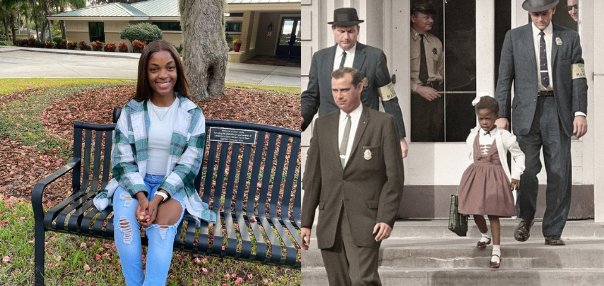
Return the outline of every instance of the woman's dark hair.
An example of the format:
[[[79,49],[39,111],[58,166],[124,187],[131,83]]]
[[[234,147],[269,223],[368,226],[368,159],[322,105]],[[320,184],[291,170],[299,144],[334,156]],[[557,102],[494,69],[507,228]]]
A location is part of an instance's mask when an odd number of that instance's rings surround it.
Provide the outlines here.
[[[149,100],[152,93],[151,87],[148,81],[147,68],[148,63],[154,53],[162,51],[168,51],[174,59],[177,72],[177,79],[174,90],[178,92],[183,96],[190,99],[189,92],[189,85],[185,73],[183,64],[179,54],[173,46],[173,45],[165,41],[162,40],[158,41],[154,41],[148,44],[143,51],[139,61],[138,70],[138,79],[136,92],[133,99],[139,102]]]
[[[493,114],[499,114],[499,105],[497,101],[492,97],[488,96],[482,96],[479,101],[475,106],[475,113],[478,114],[478,111],[482,109],[486,109],[490,110]]]

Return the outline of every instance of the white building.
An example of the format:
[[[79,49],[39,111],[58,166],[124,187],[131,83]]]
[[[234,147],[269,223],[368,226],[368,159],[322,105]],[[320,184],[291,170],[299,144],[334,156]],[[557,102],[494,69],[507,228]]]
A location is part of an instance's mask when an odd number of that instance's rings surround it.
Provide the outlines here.
[[[328,22],[333,20],[333,10],[342,7],[354,7],[365,22],[361,24],[359,42],[383,49],[387,57],[390,72],[396,79],[395,87],[404,117],[409,142],[409,155],[405,162],[405,188],[399,214],[400,218],[423,218],[448,217],[448,194],[455,193],[462,174],[467,165],[465,139],[475,121],[471,100],[478,94],[494,95],[501,47],[506,30],[529,23],[527,11],[522,9],[522,0],[502,0],[494,1],[472,0],[431,0],[439,12],[432,32],[443,41],[445,52],[445,82],[445,114],[443,121],[446,136],[442,142],[417,142],[413,137],[414,126],[411,116],[409,73],[410,2],[415,0],[302,0],[302,21],[311,24],[302,26],[302,89],[306,89],[312,54],[320,49],[335,45],[335,40]],[[560,0],[553,22],[576,29],[580,32],[588,84],[588,133],[582,138],[572,140],[573,194],[570,218],[594,218],[599,222],[604,221],[604,152],[597,151],[604,140],[604,114],[595,112],[604,109],[604,99],[595,95],[604,93],[604,58],[596,47],[604,47],[604,37],[595,32],[604,30],[604,21],[596,11],[604,11],[604,1],[590,0],[579,0],[579,20],[577,25],[568,14],[565,0]],[[546,176],[544,169],[539,176],[542,186],[539,198],[538,217],[542,216],[544,209]],[[311,127],[303,135],[303,159],[310,140]]]

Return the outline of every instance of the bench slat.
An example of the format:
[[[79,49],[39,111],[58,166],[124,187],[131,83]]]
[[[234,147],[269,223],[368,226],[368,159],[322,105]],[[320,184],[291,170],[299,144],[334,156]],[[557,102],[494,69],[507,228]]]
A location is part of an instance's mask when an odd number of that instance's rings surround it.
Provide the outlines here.
[[[109,180],[109,174],[111,173],[112,169],[110,165],[111,159],[112,143],[113,131],[111,132],[105,132],[105,149],[103,153],[103,168],[102,170],[103,172],[101,188],[105,188]]]
[[[262,167],[263,171],[262,183],[258,203],[258,217],[266,217],[266,203],[268,196],[270,182],[275,150],[276,146],[277,134],[271,133],[269,136],[268,144],[265,155],[264,159],[264,163]]]
[[[254,258],[254,260],[260,261],[264,263],[268,262],[267,255],[267,245],[262,234],[261,230],[260,230],[258,222],[250,222],[250,228],[252,229],[256,243],[256,254]]]
[[[222,219],[219,211],[214,211],[216,214],[216,223],[214,223],[213,228],[213,239],[212,248],[211,250],[212,254],[217,255],[221,257],[223,257],[225,253],[226,252],[222,250],[223,239],[222,232],[223,223],[222,225]]]
[[[232,214],[231,212],[226,212],[222,213],[224,214],[225,225],[227,233],[227,240],[226,255],[232,257],[239,258],[240,254],[238,253],[237,252],[237,236],[236,231],[234,225]]]
[[[273,178],[273,190],[271,196],[269,214],[271,218],[277,218],[278,198],[280,197],[281,185],[282,178],[285,161],[287,150],[288,140],[288,136],[281,136],[281,137],[275,170],[275,174]],[[288,193],[291,191],[284,189],[284,193]],[[284,211],[287,212],[287,207]],[[265,166],[266,171],[267,166]]]
[[[247,210],[246,211],[248,217],[256,216],[255,207],[255,200],[257,191],[258,179],[262,158],[263,148],[265,140],[265,132],[260,130],[257,134],[257,142],[253,162],[252,173],[250,179],[250,186],[248,190]]]
[[[212,180],[214,172],[214,168],[215,164],[217,147],[217,142],[211,140],[210,144],[210,148],[208,152],[207,161],[205,177],[205,182],[203,192],[203,196],[202,201],[209,204],[210,195],[210,191],[212,188]]]
[[[231,148],[230,162],[228,172],[227,183],[224,202],[224,212],[231,212],[232,208],[233,193],[235,177],[237,173],[238,158],[240,149],[240,144],[232,144],[230,150]],[[223,148],[228,149],[229,144],[223,144]]]
[[[198,249],[198,246],[195,246],[195,234],[196,228],[195,221],[188,221],[187,228],[187,230],[185,238],[184,247],[191,250],[193,253],[197,253]]]
[[[276,218],[272,218],[272,223],[286,247],[285,249],[286,251],[286,258],[284,262],[281,263],[285,264],[289,264],[291,265],[295,263],[297,252],[291,240],[290,236],[286,233],[284,228],[280,221]]]
[[[281,258],[281,247],[277,237],[273,232],[269,220],[265,217],[261,217],[260,220],[265,231],[265,233],[269,240],[271,244],[271,256],[269,260],[266,262],[269,262],[273,264],[280,264]]]
[[[228,147],[228,143],[222,143],[220,150],[220,156],[218,159],[218,167],[215,173],[216,177],[214,189],[213,210],[219,213],[222,202],[221,201],[223,186],[225,171],[227,162]],[[225,204],[224,207],[225,211],[230,209],[230,205],[227,207]],[[210,176],[212,177],[205,179],[207,180],[212,178],[214,176]],[[208,160],[208,166],[210,163]],[[211,143],[214,144],[214,142]]]
[[[243,212],[243,205],[244,197],[246,190],[247,177],[249,170],[249,164],[251,152],[252,150],[251,145],[247,144],[244,147],[244,151],[242,155],[241,165],[239,173],[239,180],[237,192],[236,205],[235,209],[237,213]],[[254,187],[254,185],[250,185],[250,189]],[[250,198],[248,194],[248,201]],[[256,198],[253,196],[252,200]]]
[[[250,239],[249,230],[246,223],[243,213],[237,212],[235,215],[239,227],[241,238],[241,252],[240,257],[245,260],[253,260],[254,256],[252,256],[252,243]]]
[[[282,198],[281,209],[281,218],[284,220],[290,220],[290,215],[289,208],[290,210],[291,191],[293,188],[294,179],[297,174],[298,156],[300,148],[300,139],[293,137],[292,140],[292,146],[290,151],[289,160],[289,165],[287,169],[286,181],[284,189],[284,193]],[[297,205],[294,204],[293,208]],[[293,214],[293,209],[291,213]]]
[[[68,222],[68,226],[67,226],[69,231],[74,231],[81,232],[80,224],[82,220],[83,216],[85,212],[90,210],[93,205],[92,197],[97,193],[90,190],[87,195],[80,200],[84,203],[76,208],[75,212],[71,214]]]

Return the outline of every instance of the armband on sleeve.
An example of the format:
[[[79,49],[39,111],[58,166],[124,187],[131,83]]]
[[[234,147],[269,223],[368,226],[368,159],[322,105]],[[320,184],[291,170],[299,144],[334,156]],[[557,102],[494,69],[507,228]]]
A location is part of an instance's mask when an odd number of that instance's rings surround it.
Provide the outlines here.
[[[572,79],[585,78],[586,78],[585,74],[584,65],[583,63],[572,64]]]
[[[394,98],[396,98],[396,94],[392,82],[390,82],[390,83],[386,85],[379,88],[378,91],[379,94],[383,102],[384,101],[388,101]]]

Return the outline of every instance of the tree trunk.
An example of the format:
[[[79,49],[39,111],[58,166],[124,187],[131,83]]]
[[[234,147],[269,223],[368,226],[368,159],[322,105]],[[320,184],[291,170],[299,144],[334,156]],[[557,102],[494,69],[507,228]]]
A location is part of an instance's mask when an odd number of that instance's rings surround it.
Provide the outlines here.
[[[12,10],[10,13],[10,25],[12,33],[12,35],[13,45],[17,46],[16,31],[15,33],[14,17],[14,13]]]
[[[191,95],[194,99],[217,98],[223,95],[228,56],[228,47],[224,37],[224,12],[225,0],[179,0],[179,6],[181,17],[181,26],[183,30],[184,45],[183,56],[187,79],[191,88]]]
[[[54,37],[54,36],[52,32],[52,24],[50,20],[47,20],[48,24],[49,39],[47,40],[52,41]]]
[[[2,14],[2,16],[3,24],[5,32],[6,40],[9,40],[8,23],[6,21],[6,13],[3,9]]]
[[[37,15],[34,14],[34,19],[36,34],[35,38],[39,40],[40,36],[39,31],[39,27]]]
[[[60,26],[62,39],[67,39],[66,33],[65,22],[66,21],[61,20],[60,22]],[[60,6],[60,12],[65,12],[65,11],[64,7]]]
[[[25,15],[26,21],[27,30],[28,38],[32,37],[31,36],[30,23],[30,17],[27,15]]]
[[[33,2],[31,7],[32,9],[32,15],[35,25],[36,35],[35,33],[35,38],[39,40],[40,39],[39,28],[38,9],[39,5],[38,7],[35,2]]]
[[[45,32],[46,28],[47,24],[48,26],[48,22],[47,20],[42,22],[41,36],[40,40],[43,42],[45,42],[46,38]]]
[[[51,25],[52,27],[52,24],[49,20],[45,18],[46,25],[44,26],[47,26],[49,34],[49,38],[48,40],[52,41],[53,39],[53,35]],[[50,8],[51,3],[48,3],[48,1],[43,1],[44,3],[45,15],[50,15],[52,14]],[[45,34],[45,32],[43,28],[43,38],[44,38]],[[43,39],[43,43],[44,41],[45,43],[44,39]]]

